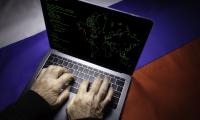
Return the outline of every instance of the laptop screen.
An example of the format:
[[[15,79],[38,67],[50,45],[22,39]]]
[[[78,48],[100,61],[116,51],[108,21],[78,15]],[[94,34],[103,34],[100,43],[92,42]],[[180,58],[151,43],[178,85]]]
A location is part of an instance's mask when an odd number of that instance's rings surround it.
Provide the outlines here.
[[[59,51],[67,54],[90,62],[107,68],[128,74],[132,74],[133,71],[136,65],[149,33],[153,23],[149,20],[124,13],[112,9],[104,8],[78,1],[70,2],[70,0],[41,0],[49,39],[51,48],[55,49]]]

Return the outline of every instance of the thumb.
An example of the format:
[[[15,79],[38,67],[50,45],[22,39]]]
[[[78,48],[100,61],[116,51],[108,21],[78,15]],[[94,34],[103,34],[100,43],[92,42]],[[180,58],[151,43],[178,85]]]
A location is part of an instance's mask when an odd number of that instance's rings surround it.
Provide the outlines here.
[[[57,99],[57,104],[60,105],[64,103],[67,99],[69,97],[70,91],[69,93],[70,87],[69,85],[59,96]]]

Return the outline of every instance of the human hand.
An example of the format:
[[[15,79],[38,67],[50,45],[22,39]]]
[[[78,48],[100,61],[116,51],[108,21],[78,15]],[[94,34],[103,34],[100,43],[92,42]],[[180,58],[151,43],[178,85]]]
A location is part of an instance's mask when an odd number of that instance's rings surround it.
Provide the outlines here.
[[[48,102],[50,106],[56,107],[60,105],[68,98],[69,94],[69,84],[73,79],[73,75],[68,72],[68,70],[62,67],[58,66],[51,65],[47,68],[42,69],[42,70],[34,84],[32,85],[31,90],[37,93]]]
[[[109,83],[108,85],[108,80],[106,77],[103,81],[100,77],[97,77],[95,81],[93,83],[90,90],[88,92],[89,81],[85,80],[80,84],[80,87],[76,96],[72,98],[67,108],[67,113],[70,120],[77,120],[87,118],[95,118],[102,119],[103,117],[103,111],[105,107],[111,100],[113,93],[113,89],[111,88],[110,87],[108,91]]]

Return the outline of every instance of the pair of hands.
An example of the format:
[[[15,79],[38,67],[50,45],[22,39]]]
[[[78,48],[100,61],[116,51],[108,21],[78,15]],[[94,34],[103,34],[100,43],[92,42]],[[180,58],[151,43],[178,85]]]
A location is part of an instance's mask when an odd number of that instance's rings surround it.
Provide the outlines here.
[[[112,88],[109,88],[108,79],[105,78],[104,80],[99,77],[97,77],[95,81],[93,83],[90,89],[88,90],[89,85],[89,81],[85,80],[84,79],[80,85],[77,95],[74,97],[72,99],[69,103],[67,108],[66,111],[70,120],[75,120],[87,118],[97,118],[102,119],[103,115],[103,111],[105,107],[111,100],[113,93],[113,92]],[[37,79],[31,88],[31,90],[32,90],[37,93],[42,97],[48,102],[50,106],[55,107],[57,107],[64,103],[69,96],[70,92],[69,93],[70,87],[70,82],[74,80],[73,75],[65,68],[59,66],[55,66],[51,65],[47,68],[43,68]]]

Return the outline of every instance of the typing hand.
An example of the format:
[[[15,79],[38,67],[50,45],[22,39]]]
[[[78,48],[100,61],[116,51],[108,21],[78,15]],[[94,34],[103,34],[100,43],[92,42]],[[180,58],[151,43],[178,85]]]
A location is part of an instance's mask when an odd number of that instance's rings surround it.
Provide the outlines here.
[[[55,107],[60,105],[68,98],[69,94],[69,84],[73,79],[73,75],[69,73],[67,69],[63,68],[64,67],[50,65],[48,68],[46,68],[42,69],[42,70],[34,84],[32,85],[31,90],[37,93],[47,101],[51,106],[55,106]]]
[[[89,81],[85,80],[80,84],[80,87],[77,94],[70,102],[67,108],[67,113],[70,120],[75,120],[87,118],[99,118],[99,119],[103,118],[103,111],[105,107],[111,100],[113,93],[113,89],[111,88],[110,87],[108,91],[109,84],[108,86],[108,80],[106,77],[103,81],[100,77],[97,77],[95,81],[93,83],[90,90],[88,92]]]

